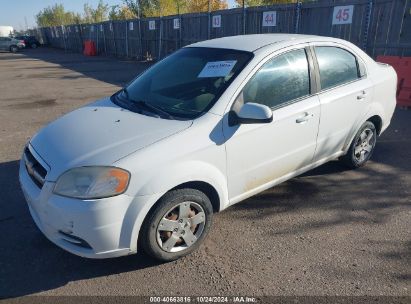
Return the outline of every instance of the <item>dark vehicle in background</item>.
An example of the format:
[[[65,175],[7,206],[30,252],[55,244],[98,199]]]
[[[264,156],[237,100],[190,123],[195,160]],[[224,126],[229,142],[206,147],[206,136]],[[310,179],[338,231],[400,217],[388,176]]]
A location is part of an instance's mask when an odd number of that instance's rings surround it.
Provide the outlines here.
[[[15,39],[17,38],[4,37],[0,37],[0,50],[11,51],[9,52],[15,53],[20,49],[24,48],[25,46],[25,44],[23,40]]]
[[[14,38],[16,39],[23,40],[25,44],[26,47],[35,48],[39,47],[41,45],[39,41],[33,36],[18,36]]]

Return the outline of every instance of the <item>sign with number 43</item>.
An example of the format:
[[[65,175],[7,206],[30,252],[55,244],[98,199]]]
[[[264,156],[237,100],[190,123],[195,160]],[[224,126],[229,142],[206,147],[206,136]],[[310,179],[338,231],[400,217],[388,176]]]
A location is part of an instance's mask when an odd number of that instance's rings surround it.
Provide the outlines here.
[[[354,10],[354,5],[349,5],[347,6],[338,6],[334,7],[332,24],[351,24],[352,22],[352,18]]]
[[[276,26],[276,11],[266,11],[268,12],[263,12],[262,26],[264,27],[268,26],[268,27],[272,26]]]

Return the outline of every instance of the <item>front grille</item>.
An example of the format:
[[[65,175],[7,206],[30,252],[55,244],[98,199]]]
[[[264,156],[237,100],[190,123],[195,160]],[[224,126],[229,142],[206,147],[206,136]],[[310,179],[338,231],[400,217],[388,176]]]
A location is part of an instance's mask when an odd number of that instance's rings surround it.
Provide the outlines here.
[[[47,175],[47,171],[37,160],[30,151],[28,147],[26,147],[23,155],[26,168],[29,175],[35,184],[40,188],[42,188],[44,184],[46,175]]]
[[[58,231],[63,240],[72,244],[75,245],[85,248],[90,249],[92,249],[92,247],[84,240],[76,236],[64,232],[60,230]]]

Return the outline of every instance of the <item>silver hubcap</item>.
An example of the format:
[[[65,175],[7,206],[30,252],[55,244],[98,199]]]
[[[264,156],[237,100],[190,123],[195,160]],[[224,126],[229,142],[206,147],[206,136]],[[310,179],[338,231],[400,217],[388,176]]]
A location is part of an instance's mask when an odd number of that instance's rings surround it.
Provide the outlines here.
[[[186,249],[191,246],[196,242],[203,232],[206,220],[205,213],[202,207],[198,204],[194,202],[183,202],[170,209],[162,218],[156,230],[158,244],[164,251],[171,252],[177,252]]]
[[[368,158],[374,147],[375,143],[375,138],[374,133],[371,129],[367,128],[360,134],[360,135],[355,145],[354,150],[354,156],[359,163],[365,162],[364,161]]]

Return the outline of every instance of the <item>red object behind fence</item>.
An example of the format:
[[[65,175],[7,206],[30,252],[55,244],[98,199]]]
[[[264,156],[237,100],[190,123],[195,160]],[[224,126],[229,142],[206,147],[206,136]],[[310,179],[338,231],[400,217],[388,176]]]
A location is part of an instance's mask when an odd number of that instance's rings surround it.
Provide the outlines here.
[[[378,56],[377,61],[389,64],[395,69],[398,77],[397,96],[397,105],[407,107],[411,107],[411,57],[386,56]]]
[[[83,54],[86,56],[96,56],[96,47],[94,42],[90,40],[86,40],[84,43],[84,49]]]

